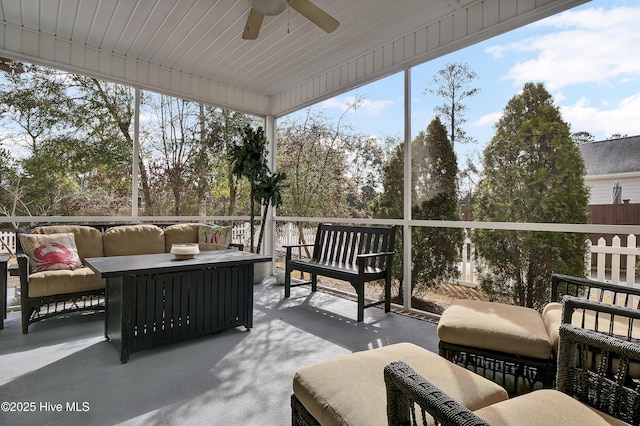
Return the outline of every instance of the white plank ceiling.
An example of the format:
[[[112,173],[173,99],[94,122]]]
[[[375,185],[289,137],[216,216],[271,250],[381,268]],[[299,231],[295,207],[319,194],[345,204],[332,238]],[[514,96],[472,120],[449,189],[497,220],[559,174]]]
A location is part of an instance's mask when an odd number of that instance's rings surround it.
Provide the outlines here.
[[[583,3],[579,0],[313,0],[311,1],[337,19],[341,24],[333,33],[327,34],[292,9],[277,16],[266,16],[258,40],[243,40],[241,36],[250,7],[249,0],[0,0],[0,54],[10,58],[42,64],[263,116],[270,115],[276,117],[385,76]]]

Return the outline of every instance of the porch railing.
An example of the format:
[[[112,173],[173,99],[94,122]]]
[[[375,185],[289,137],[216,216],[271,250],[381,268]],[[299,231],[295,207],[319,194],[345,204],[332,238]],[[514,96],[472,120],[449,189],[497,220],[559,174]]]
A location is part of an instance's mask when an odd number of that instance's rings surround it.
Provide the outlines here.
[[[624,283],[629,286],[634,286],[637,277],[636,266],[640,256],[636,236],[632,234],[626,237],[626,244],[622,245],[622,238],[616,235],[612,239],[612,244],[608,246],[604,238],[599,238],[597,246],[588,241],[589,251],[586,258],[596,260],[590,262],[591,270],[594,274],[594,278],[600,281],[608,281],[614,283]],[[461,249],[461,260],[459,264],[460,276],[456,283],[462,285],[473,287],[477,287],[479,283],[477,274],[475,249],[470,238],[467,235]],[[276,248],[281,249],[283,245],[292,244],[297,244],[299,240],[299,229],[294,223],[286,223],[278,228],[276,235]],[[236,243],[248,244],[249,236],[249,222],[233,226],[232,241]],[[14,254],[16,247],[16,237],[14,232],[0,232],[0,237],[4,244],[0,244],[0,253],[9,254],[8,247]],[[310,244],[314,244],[316,228],[303,228],[304,240]],[[611,268],[606,268],[609,263]]]

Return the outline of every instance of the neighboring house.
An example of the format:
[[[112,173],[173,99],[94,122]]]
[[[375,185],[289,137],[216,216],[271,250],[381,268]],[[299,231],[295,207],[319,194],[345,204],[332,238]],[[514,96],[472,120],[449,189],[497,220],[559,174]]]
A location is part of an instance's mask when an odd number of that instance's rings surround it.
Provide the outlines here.
[[[613,188],[616,181],[622,187],[620,199],[632,203],[640,203],[640,136],[635,136],[599,141],[580,145],[580,150],[586,166],[585,184],[590,187],[591,194],[589,204],[593,205],[604,204],[612,204]]]

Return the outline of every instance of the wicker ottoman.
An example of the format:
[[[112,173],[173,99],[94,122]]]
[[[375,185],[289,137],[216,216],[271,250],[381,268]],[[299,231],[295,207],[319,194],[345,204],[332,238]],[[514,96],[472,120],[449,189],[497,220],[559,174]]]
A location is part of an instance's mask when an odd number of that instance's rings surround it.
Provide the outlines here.
[[[537,387],[552,388],[556,370],[555,354],[557,345],[557,337],[561,316],[561,304],[552,302],[545,309],[542,315],[534,309],[491,302],[457,299],[443,312],[438,326],[439,348],[441,356],[496,381],[506,388],[511,395],[527,392]]]
[[[292,411],[292,425],[339,425],[364,426],[387,425],[386,389],[384,379],[384,367],[391,362],[401,360],[473,411],[508,398],[506,391],[498,385],[461,367],[453,364],[434,353],[410,343],[400,343],[376,349],[358,352],[303,368],[297,371],[293,380]]]

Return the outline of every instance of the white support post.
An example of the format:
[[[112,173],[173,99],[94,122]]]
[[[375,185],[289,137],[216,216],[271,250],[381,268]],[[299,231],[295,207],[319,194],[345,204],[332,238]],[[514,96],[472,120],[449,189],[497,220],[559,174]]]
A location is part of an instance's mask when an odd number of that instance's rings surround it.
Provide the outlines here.
[[[269,167],[272,172],[276,172],[276,133],[276,119],[272,116],[265,116],[265,132],[268,142],[268,163]],[[275,233],[276,229],[275,224],[275,219],[276,211],[275,207],[270,210],[270,213],[267,217],[266,223],[264,224],[265,228],[263,247],[263,253],[272,255],[274,266],[276,257],[275,244]]]
[[[411,309],[411,284],[412,280],[411,259],[411,227],[409,222],[412,218],[411,208],[412,202],[411,195],[412,197],[411,140],[411,69],[407,67],[404,71],[404,184],[403,219],[404,223],[403,228],[403,293],[404,297],[403,304],[405,309]]]
[[[139,183],[139,165],[138,161],[139,155],[139,133],[140,103],[141,94],[139,86],[135,88],[134,105],[134,127],[133,144],[132,167],[132,185],[131,214],[133,218],[139,217],[138,216],[139,205],[138,200],[139,193],[138,189]]]

